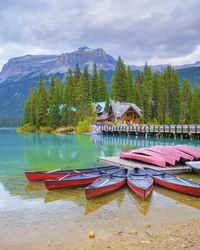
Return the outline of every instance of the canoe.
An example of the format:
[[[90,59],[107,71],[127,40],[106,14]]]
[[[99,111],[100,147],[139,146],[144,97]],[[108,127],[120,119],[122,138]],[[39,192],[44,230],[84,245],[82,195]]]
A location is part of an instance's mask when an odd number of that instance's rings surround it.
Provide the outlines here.
[[[179,145],[175,146],[175,148],[186,153],[198,158],[200,158],[200,150],[196,148],[191,147],[182,145]]]
[[[193,171],[199,174],[200,174],[200,161],[190,161],[185,163],[187,164],[185,165],[191,166]]]
[[[162,151],[163,151],[163,154],[164,152],[166,156],[170,155],[171,156],[175,157],[175,158],[177,161],[184,160],[184,161],[189,160],[193,160],[194,158],[194,157],[182,151],[180,151],[176,148],[173,146],[163,146],[159,145],[161,146],[155,146],[151,147],[154,151],[154,149],[158,149]]]
[[[82,173],[89,173],[95,171],[110,169],[119,169],[119,166],[113,165],[111,166],[100,167],[94,168],[78,169],[64,170],[60,170],[44,171],[26,171],[25,174],[28,180],[31,181],[43,181],[48,179],[52,179],[59,178],[63,177],[67,175],[76,175]]]
[[[155,183],[162,186],[173,190],[179,192],[194,196],[199,197],[200,197],[200,184],[181,177],[162,172],[162,171],[155,170],[148,168],[145,167],[144,169],[147,173],[151,175]]]
[[[131,190],[137,194],[141,199],[145,200],[151,192],[153,188],[153,181],[152,177],[141,169],[139,168],[133,168],[127,178],[127,183]]]
[[[123,158],[127,159],[131,159],[145,162],[162,167],[166,167],[166,161],[161,157],[153,155],[151,155],[147,153],[146,154],[144,153],[137,153],[127,152],[123,152],[120,154],[120,158],[125,159]]]
[[[126,183],[126,179],[128,171],[126,168],[123,168],[123,169],[116,171],[113,173],[106,175],[105,175],[92,183],[92,184],[85,188],[85,191],[87,199],[89,200],[96,197],[103,195],[104,195],[113,191],[120,188],[121,187]]]
[[[158,158],[158,157],[163,159],[167,163],[174,166],[176,164],[176,160],[175,157],[174,157],[170,155],[170,156],[164,152],[160,150],[161,151],[157,150],[153,150],[150,146],[149,148],[140,148],[136,150],[132,150],[128,152],[139,153],[140,153],[144,154]]]
[[[91,184],[92,182],[106,174],[115,172],[117,170],[115,169],[105,169],[101,171],[95,171],[87,173],[83,173],[75,175],[70,175],[70,174],[60,178],[45,180],[45,185],[48,190],[53,190],[63,188],[69,188],[83,186]]]
[[[152,196],[152,191],[149,195],[146,200],[143,200],[137,195],[129,189],[127,193],[128,193],[128,196],[132,203],[134,203],[134,204],[140,213],[145,216],[148,212],[150,208],[151,204]]]

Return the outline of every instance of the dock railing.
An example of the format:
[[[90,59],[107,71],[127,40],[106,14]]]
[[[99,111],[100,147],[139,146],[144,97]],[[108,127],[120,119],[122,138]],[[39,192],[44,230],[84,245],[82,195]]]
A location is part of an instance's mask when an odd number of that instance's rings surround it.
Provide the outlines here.
[[[153,135],[151,136],[158,135],[162,135],[167,136],[165,135],[187,136],[191,137],[192,136],[200,136],[200,125],[112,125],[103,125],[99,124],[99,129],[102,133],[115,134],[123,134],[144,135]]]

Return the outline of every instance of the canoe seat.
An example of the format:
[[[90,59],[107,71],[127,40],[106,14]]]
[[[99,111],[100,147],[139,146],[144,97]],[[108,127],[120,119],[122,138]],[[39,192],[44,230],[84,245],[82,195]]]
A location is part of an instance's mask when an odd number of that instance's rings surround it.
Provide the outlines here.
[[[112,177],[114,177],[125,178],[127,176],[118,174],[113,174]]]

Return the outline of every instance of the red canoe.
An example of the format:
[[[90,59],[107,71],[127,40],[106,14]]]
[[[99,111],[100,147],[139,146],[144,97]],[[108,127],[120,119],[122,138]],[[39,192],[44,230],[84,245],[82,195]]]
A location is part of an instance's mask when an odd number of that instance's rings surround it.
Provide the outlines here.
[[[167,162],[172,165],[174,166],[176,163],[176,157],[173,155],[166,154],[166,152],[161,149],[153,147],[146,148],[147,151],[150,151],[155,152],[160,154],[166,158],[166,162]]]
[[[153,181],[152,177],[141,169],[139,168],[134,168],[130,173],[128,176],[127,181],[128,186],[140,197],[141,197],[141,199],[145,200],[151,192],[153,188]]]
[[[150,148],[153,150],[158,150],[156,149],[163,151],[163,153],[165,153],[168,157],[168,155],[172,156],[177,160],[175,161],[180,161],[181,159],[186,160],[193,160],[194,158],[194,157],[190,155],[178,150],[173,146],[154,146]]]
[[[119,166],[117,166],[111,165],[113,166],[108,166],[96,168],[78,169],[65,170],[61,170],[43,171],[26,171],[25,174],[28,180],[31,181],[43,181],[49,179],[54,179],[63,177],[67,175],[67,176],[76,175],[82,173],[89,173],[95,171],[111,169],[115,170],[119,169]]]
[[[150,149],[152,148],[141,148],[133,150],[127,151],[131,153],[143,154],[151,156],[158,158],[161,158],[166,161],[165,162],[169,164],[174,165],[176,164],[176,161],[174,157],[170,155],[170,156],[165,152],[161,151],[163,152],[160,152],[152,150]]]
[[[84,186],[89,184],[106,174],[111,173],[116,171],[116,169],[110,169],[112,170],[95,171],[88,173],[84,173],[76,175],[70,175],[55,179],[45,180],[45,185],[48,190],[52,190],[56,189],[73,187]]]
[[[162,186],[173,190],[179,192],[187,194],[192,196],[199,197],[200,197],[200,184],[188,180],[181,177],[180,177],[162,172],[162,171],[155,170],[148,168],[144,168],[145,171],[150,175],[151,175],[155,183]]]
[[[126,183],[126,179],[128,170],[125,168],[108,175],[106,175],[93,182],[92,184],[85,188],[85,190],[86,196],[88,200],[96,197],[104,195],[113,191],[120,188],[121,187]]]
[[[181,151],[196,157],[199,158],[200,158],[200,150],[198,149],[187,146],[182,145],[178,145],[176,146],[175,147],[175,148]]]
[[[140,153],[139,154],[137,153],[123,152],[120,154],[120,158],[131,159],[137,160],[149,163],[155,165],[163,167],[166,167],[166,161],[161,157],[153,155],[147,154],[149,153],[144,154]]]
[[[194,156],[193,156],[189,154],[179,150],[173,146],[165,146],[165,148],[169,150],[169,151],[174,153],[178,155],[184,160],[192,160],[190,161],[194,160]]]

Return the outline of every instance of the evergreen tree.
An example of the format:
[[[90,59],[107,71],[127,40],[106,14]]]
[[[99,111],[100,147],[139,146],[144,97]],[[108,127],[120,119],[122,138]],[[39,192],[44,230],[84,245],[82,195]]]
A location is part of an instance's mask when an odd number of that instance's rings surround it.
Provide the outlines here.
[[[48,126],[55,129],[55,128],[59,127],[60,121],[60,116],[59,105],[60,107],[59,98],[59,94],[60,96],[59,89],[59,84],[56,84],[53,94],[53,98],[51,104],[49,108],[48,119]]]
[[[48,93],[48,102],[50,106],[51,104],[51,100],[52,102],[55,87],[55,79],[53,75],[51,77],[50,83],[50,87]]]
[[[89,78],[88,71],[87,67],[85,67],[83,77],[81,77],[83,90],[83,104],[85,117],[91,113],[93,108],[92,107],[92,100],[91,93],[90,82]]]
[[[130,103],[133,103],[134,101],[134,95],[133,80],[132,72],[130,68],[131,67],[128,67],[127,72],[127,99],[126,101]]]
[[[107,85],[106,80],[105,78],[102,70],[100,70],[99,73],[99,81],[100,97],[99,101],[106,101],[106,106],[105,111],[107,112],[109,108],[109,102],[110,104],[109,98],[109,94]]]
[[[37,88],[35,86],[33,93],[30,98],[30,124],[32,125],[36,125],[37,108],[37,104],[38,94]]]
[[[171,120],[174,124],[178,124],[179,123],[181,108],[181,87],[177,72],[174,72],[172,85],[171,102],[170,118]]]
[[[98,76],[97,67],[95,62],[94,62],[92,75],[91,80],[91,90],[92,100],[93,102],[97,102],[100,101],[100,86]]]
[[[56,82],[56,86],[58,89],[58,97],[59,105],[63,104],[63,88],[62,81],[58,78],[60,77],[57,77]]]
[[[116,101],[125,102],[127,98],[127,82],[126,71],[125,66],[120,56],[119,56],[115,69],[114,76],[113,80],[114,80],[111,85],[112,97],[112,98],[116,100]]]
[[[79,82],[81,75],[80,69],[78,63],[77,63],[75,69],[74,76],[75,84],[75,88],[79,83]]]
[[[200,95],[199,90],[197,85],[195,84],[194,90],[192,98],[192,120],[194,124],[199,124],[200,122]]]
[[[30,99],[28,99],[25,101],[24,108],[24,117],[22,123],[22,125],[24,125],[30,122]]]
[[[69,80],[68,74],[66,74],[65,84],[64,88],[63,99],[63,104],[64,106],[62,112],[62,125],[67,126],[69,122],[69,113],[70,101]]]
[[[37,110],[36,123],[37,127],[42,126],[46,126],[47,124],[47,110],[48,106],[47,93],[46,86],[42,76],[42,74],[40,74],[40,80],[38,94],[38,101]]]
[[[181,110],[181,123],[190,124],[192,121],[192,93],[191,84],[188,79],[184,79],[183,87],[182,91]]]

